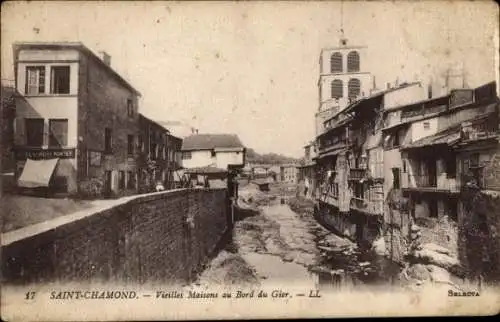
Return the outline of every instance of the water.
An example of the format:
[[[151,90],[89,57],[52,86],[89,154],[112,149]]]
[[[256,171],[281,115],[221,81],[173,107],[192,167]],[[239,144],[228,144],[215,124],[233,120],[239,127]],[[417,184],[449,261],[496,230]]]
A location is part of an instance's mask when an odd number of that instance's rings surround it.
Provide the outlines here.
[[[290,233],[300,234],[310,238],[316,250],[316,255],[311,263],[303,263],[308,273],[308,282],[312,282],[317,289],[324,290],[380,286],[385,286],[393,284],[401,269],[399,265],[382,256],[376,254],[370,250],[362,249],[349,240],[336,236],[319,225],[312,216],[298,214],[292,211],[287,204],[290,196],[281,196],[278,203],[273,201],[269,206],[263,207],[263,212],[274,216],[278,213],[277,206],[280,212],[291,213],[303,224],[296,224]],[[283,218],[276,218],[276,222],[283,223]],[[270,211],[271,207],[275,209]]]

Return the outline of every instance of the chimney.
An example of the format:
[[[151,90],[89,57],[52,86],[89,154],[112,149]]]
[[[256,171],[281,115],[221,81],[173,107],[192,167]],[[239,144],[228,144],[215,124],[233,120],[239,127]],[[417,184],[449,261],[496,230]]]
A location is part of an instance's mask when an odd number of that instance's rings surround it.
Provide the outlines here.
[[[111,64],[111,57],[108,53],[104,51],[101,51],[99,52],[101,60],[107,65],[110,66]]]
[[[388,82],[386,86],[387,86],[387,89],[390,89],[391,87],[390,83]]]
[[[374,75],[372,79],[373,81],[373,86],[372,84],[373,88],[371,89],[375,90],[376,88],[376,79]]]
[[[428,99],[431,99],[433,97],[432,88],[432,77],[429,81],[428,88]]]

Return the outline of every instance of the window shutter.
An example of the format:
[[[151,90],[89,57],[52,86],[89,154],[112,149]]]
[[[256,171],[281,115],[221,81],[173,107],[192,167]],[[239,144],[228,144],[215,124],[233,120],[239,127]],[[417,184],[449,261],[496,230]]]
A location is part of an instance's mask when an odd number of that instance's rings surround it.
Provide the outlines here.
[[[45,69],[44,67],[40,67],[38,71],[39,71],[38,80],[38,89],[39,93],[44,93],[45,89]]]

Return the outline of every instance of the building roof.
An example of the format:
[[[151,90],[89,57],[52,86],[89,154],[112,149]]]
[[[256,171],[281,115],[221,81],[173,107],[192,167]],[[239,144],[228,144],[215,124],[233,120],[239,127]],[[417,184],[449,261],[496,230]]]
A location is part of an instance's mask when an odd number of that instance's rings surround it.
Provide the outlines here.
[[[155,121],[150,118],[147,117],[141,113],[139,113],[139,117],[152,124],[162,129],[166,132],[167,132],[168,137],[176,139],[180,141],[182,141],[182,139],[177,136],[172,134],[168,128],[160,123]]]
[[[19,50],[26,49],[74,49],[87,54],[95,60],[123,85],[136,94],[136,95],[141,96],[141,93],[136,89],[126,80],[120,75],[110,66],[103,62],[104,61],[81,42],[17,42],[13,44],[14,59],[17,59],[17,54]]]
[[[220,148],[230,149],[233,148],[244,148],[244,146],[237,135],[233,134],[197,134],[186,137],[183,141],[182,151],[205,150],[210,150]]]
[[[219,174],[226,173],[229,171],[228,170],[211,166],[206,166],[202,167],[188,168],[184,170],[184,173],[189,174]]]
[[[454,143],[460,140],[460,124],[454,126],[430,136],[425,137],[406,145],[401,148],[403,150],[408,149],[421,148],[429,146],[442,145],[449,145]]]

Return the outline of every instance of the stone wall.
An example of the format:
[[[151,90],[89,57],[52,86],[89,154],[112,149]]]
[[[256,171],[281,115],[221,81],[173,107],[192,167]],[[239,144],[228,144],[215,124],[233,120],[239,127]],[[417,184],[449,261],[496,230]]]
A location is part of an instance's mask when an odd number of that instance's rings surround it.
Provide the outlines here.
[[[459,231],[459,257],[461,261],[467,268],[470,274],[474,277],[480,276],[487,281],[499,283],[500,281],[500,221],[499,217],[500,211],[500,192],[486,191],[481,191],[472,189],[468,189],[463,191],[461,199],[463,203],[460,208],[462,220],[461,228]]]
[[[13,231],[10,236],[2,235],[2,264],[3,282],[9,284],[58,281],[97,282],[124,282],[139,283],[158,281],[167,283],[190,280],[194,273],[204,264],[208,262],[210,254],[214,251],[228,227],[226,189],[181,189],[131,197],[113,206],[75,219],[67,223],[54,224],[51,228],[51,222],[44,223],[40,231],[26,235],[26,230]]]

